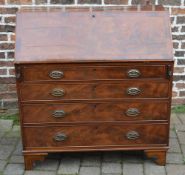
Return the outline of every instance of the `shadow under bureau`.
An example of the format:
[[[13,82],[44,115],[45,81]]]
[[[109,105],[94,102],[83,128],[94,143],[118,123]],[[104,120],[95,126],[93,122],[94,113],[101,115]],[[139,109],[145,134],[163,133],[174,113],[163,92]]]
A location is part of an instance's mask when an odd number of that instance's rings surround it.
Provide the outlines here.
[[[25,164],[26,169],[32,169],[34,161],[43,159],[48,153],[57,152],[132,150],[143,150],[148,157],[154,159],[157,164],[164,165],[166,158],[166,152],[169,146],[169,133],[171,98],[173,66],[173,58],[169,14],[160,6],[138,6],[140,7],[92,8],[38,9],[22,9],[17,14],[16,39],[16,54],[15,64],[21,126]]]

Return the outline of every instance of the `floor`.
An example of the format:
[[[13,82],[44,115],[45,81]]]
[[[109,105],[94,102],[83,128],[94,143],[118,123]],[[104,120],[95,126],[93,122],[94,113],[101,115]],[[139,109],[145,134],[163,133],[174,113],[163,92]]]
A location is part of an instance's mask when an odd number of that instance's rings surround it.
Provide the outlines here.
[[[15,126],[11,120],[0,120],[0,175],[185,175],[185,114],[175,114],[173,113],[171,117],[170,142],[170,148],[167,155],[167,162],[166,166],[159,166],[149,160],[145,159],[142,152],[105,152],[83,153],[50,154],[44,162],[36,162],[33,171],[24,171],[24,162],[21,151],[22,147],[20,137],[20,127],[16,125]]]

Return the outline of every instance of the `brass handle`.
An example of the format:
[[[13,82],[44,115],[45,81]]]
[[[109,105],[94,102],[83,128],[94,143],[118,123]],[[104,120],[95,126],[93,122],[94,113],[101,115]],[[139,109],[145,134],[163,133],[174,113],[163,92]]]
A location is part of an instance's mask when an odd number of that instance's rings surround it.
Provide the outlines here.
[[[51,94],[56,97],[60,97],[65,95],[65,91],[62,89],[60,89],[56,88],[52,90]]]
[[[64,75],[65,74],[61,71],[56,70],[52,71],[49,73],[49,75],[50,77],[54,79],[59,79],[63,77]]]
[[[57,118],[61,118],[65,117],[66,114],[65,111],[61,110],[55,110],[52,115],[53,115],[53,117]]]
[[[130,95],[134,96],[140,94],[141,90],[139,88],[135,87],[131,87],[127,89],[127,94]]]
[[[129,133],[128,131],[126,135],[127,139],[131,140],[135,140],[139,138],[140,136],[138,132],[136,131],[129,131]]]
[[[140,114],[140,111],[136,108],[130,108],[126,111],[126,115],[129,116],[134,117]]]
[[[132,69],[127,72],[128,77],[132,78],[136,78],[140,76],[141,74],[139,70],[136,69]]]
[[[60,142],[61,141],[65,141],[67,139],[67,135],[64,133],[58,133],[54,136],[54,140]]]

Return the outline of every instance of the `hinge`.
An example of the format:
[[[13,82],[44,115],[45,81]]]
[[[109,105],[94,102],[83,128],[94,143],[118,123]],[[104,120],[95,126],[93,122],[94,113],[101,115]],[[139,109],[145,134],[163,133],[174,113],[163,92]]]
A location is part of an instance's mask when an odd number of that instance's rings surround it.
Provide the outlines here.
[[[173,74],[172,67],[171,65],[167,65],[167,78],[171,79],[169,78],[171,78]]]
[[[15,71],[15,76],[17,81],[21,81],[22,77],[21,72],[21,66],[16,66]]]

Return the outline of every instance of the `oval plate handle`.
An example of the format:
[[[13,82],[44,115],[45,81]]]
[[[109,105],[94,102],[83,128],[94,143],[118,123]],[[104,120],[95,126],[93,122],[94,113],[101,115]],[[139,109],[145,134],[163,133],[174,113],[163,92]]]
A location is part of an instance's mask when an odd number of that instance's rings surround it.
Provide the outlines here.
[[[127,89],[127,94],[130,95],[134,96],[140,94],[141,90],[139,88],[135,87],[131,87]]]
[[[52,90],[51,95],[56,97],[60,97],[65,95],[65,91],[62,89],[56,88]]]
[[[139,138],[140,136],[138,132],[136,131],[129,131],[128,133],[127,131],[126,138],[129,140],[135,140]]]
[[[54,137],[53,139],[58,142],[65,141],[67,139],[67,135],[64,133],[57,133]]]
[[[50,72],[49,75],[51,78],[55,79],[59,79],[63,77],[64,75],[64,73],[62,71],[54,70]]]
[[[65,117],[66,113],[65,111],[61,110],[56,110],[52,113],[53,117],[57,118],[61,118]]]
[[[136,78],[140,76],[141,74],[139,70],[135,69],[130,69],[127,73],[128,77],[132,78]]]
[[[139,115],[140,113],[140,111],[136,108],[130,108],[126,111],[126,115],[130,117],[134,117]]]

